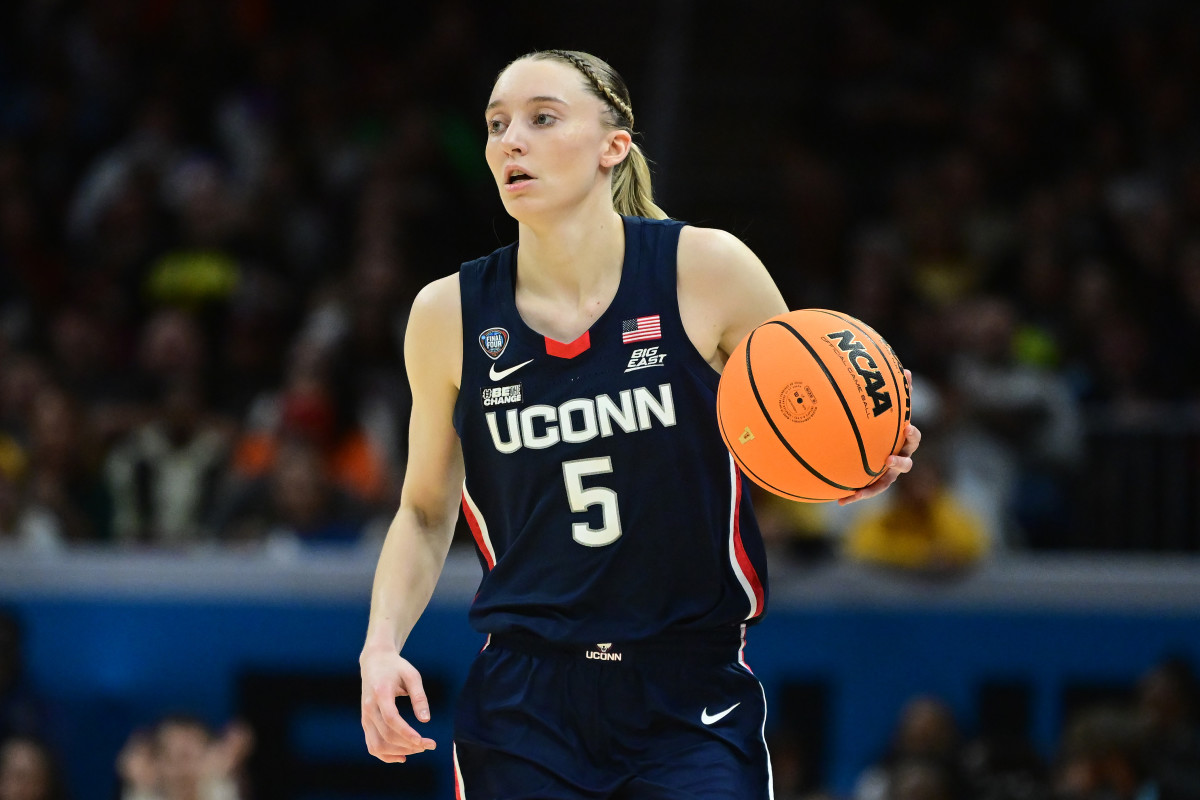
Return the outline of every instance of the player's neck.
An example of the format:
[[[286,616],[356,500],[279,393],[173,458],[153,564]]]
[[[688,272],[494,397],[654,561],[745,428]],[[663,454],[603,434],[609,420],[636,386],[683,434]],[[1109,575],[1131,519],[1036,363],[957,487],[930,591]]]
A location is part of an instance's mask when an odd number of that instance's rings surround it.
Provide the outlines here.
[[[624,253],[624,227],[621,217],[611,210],[611,205],[606,211],[575,214],[558,218],[550,225],[521,225],[518,255],[518,283],[520,290],[554,301],[583,301],[597,294],[605,294],[619,282]]]

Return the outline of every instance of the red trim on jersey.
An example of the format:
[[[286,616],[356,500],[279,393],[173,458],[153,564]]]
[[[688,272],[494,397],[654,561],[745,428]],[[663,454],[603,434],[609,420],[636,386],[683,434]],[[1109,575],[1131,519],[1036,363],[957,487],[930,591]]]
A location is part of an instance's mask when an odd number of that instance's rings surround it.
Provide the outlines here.
[[[747,629],[746,625],[742,623],[740,638],[741,639],[738,654],[738,662],[748,671],[753,675],[753,670],[745,659],[744,652],[746,646],[748,642]]]
[[[472,511],[468,503],[464,492],[461,503],[465,518],[470,529],[478,549],[487,563],[489,571],[496,565],[486,546],[479,523]]]
[[[552,356],[568,359],[576,357],[590,348],[590,331],[586,331],[579,337],[571,343],[563,343],[546,336],[545,340],[546,352]]]
[[[754,594],[757,617],[764,612],[764,593],[762,583],[745,551],[740,531],[740,522],[742,491],[742,476],[739,468],[735,462],[733,466],[736,487],[734,500],[736,511],[733,517],[733,534],[736,558],[741,569],[750,584]]]

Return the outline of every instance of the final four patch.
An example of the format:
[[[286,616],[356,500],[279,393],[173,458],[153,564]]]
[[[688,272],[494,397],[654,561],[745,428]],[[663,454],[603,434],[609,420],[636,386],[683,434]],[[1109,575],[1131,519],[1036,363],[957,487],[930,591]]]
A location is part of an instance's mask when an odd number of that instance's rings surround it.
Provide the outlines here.
[[[479,337],[479,343],[486,354],[493,360],[498,359],[505,349],[509,341],[509,334],[506,329],[499,327],[493,327],[482,332]]]

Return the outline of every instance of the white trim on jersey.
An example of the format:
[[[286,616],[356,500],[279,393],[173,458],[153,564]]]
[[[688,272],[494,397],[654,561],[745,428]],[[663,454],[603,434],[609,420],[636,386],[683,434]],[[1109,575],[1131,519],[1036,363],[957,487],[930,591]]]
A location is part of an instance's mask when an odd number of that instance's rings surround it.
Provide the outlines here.
[[[760,730],[760,736],[763,742],[766,757],[767,769],[768,800],[774,800],[773,781],[773,772],[770,753],[765,734],[767,711],[767,701],[764,689],[760,680],[759,683],[763,698],[763,721]]]
[[[466,795],[465,784],[459,764],[456,744],[452,744],[452,756],[455,781],[455,800],[466,800]]]
[[[463,496],[467,504],[479,527],[480,538],[486,550],[492,565],[496,564],[496,558],[495,553],[486,522],[467,489],[466,482],[464,479],[463,488]]]
[[[743,571],[738,559],[735,542],[735,538],[738,532],[738,523],[740,484],[738,472],[732,454],[729,456],[730,474],[730,508],[728,538],[728,548],[730,561],[735,576],[749,599],[750,612],[744,619],[752,619],[758,615],[759,610],[755,592],[748,577]]]

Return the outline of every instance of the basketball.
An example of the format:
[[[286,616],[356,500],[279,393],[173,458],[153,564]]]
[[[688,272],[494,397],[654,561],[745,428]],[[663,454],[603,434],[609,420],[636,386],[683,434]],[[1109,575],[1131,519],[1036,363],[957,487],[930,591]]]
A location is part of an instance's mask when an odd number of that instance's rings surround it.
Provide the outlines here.
[[[868,325],[844,313],[823,309],[803,309],[780,314],[759,325],[736,346],[724,368],[717,392],[717,419],[724,442],[743,471],[762,488],[795,501],[824,502],[846,497],[873,482],[885,470],[887,457],[900,451],[910,414],[910,399],[901,364],[887,342]]]

